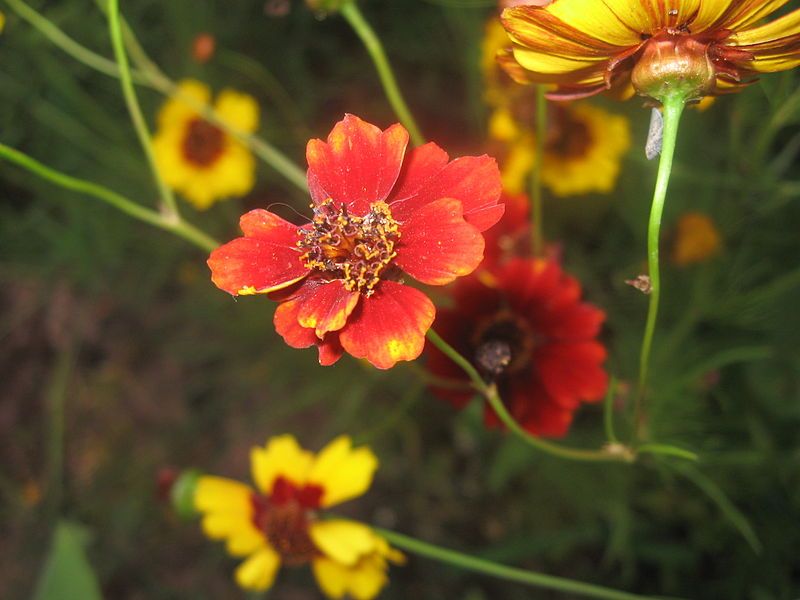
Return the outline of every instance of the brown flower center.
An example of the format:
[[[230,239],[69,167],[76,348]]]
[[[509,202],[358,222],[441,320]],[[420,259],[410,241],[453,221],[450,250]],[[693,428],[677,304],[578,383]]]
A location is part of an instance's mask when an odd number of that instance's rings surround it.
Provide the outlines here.
[[[309,525],[314,515],[313,510],[319,506],[323,490],[319,486],[307,485],[302,488],[297,487],[283,477],[278,477],[273,486],[273,490],[269,497],[259,494],[251,494],[251,501],[253,509],[252,521],[255,527],[261,531],[275,551],[279,553],[283,563],[291,565],[306,563],[319,554],[309,535]]]
[[[200,118],[196,118],[189,122],[183,141],[182,147],[184,158],[189,162],[201,167],[207,167],[215,162],[222,153],[224,146],[224,134],[219,128]]]
[[[384,201],[373,203],[365,216],[357,216],[349,213],[346,206],[336,207],[330,198],[313,208],[314,216],[310,228],[304,227],[297,230],[301,238],[297,246],[306,252],[301,257],[307,268],[325,273],[329,277],[343,280],[345,288],[349,291],[358,291],[368,297],[374,293],[374,288],[381,279],[381,275],[397,255],[395,247],[400,237],[399,225],[392,217],[389,207]]]
[[[592,133],[587,122],[581,119],[571,110],[561,107],[555,107],[552,111],[552,120],[545,141],[545,153],[562,158],[578,158],[586,155],[593,142]]]
[[[473,338],[474,358],[476,363],[483,373],[490,377],[495,378],[504,373],[519,371],[525,368],[531,359],[531,355],[536,344],[535,337],[528,324],[522,319],[506,311],[501,311],[479,325]]]

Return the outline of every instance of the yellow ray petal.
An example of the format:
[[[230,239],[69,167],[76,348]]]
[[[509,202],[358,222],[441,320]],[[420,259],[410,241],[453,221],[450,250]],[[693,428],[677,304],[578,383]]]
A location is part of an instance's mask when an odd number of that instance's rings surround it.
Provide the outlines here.
[[[773,41],[790,36],[800,34],[800,8],[794,11],[763,25],[735,33],[730,39],[738,46],[745,46]],[[748,51],[749,48],[742,48]]]
[[[251,450],[251,474],[254,481],[259,490],[266,494],[271,493],[274,482],[278,476],[282,476],[297,485],[303,485],[306,481],[313,459],[312,453],[301,449],[293,435],[285,434],[270,439],[264,448],[256,447]]]
[[[197,111],[180,98],[187,98],[192,102],[201,105],[209,105],[211,94],[210,88],[201,82],[196,80],[187,79],[179,82],[177,91],[170,100],[166,102],[159,112],[158,119],[159,127],[168,127],[176,124],[197,117]]]
[[[250,498],[253,490],[243,483],[225,478],[213,476],[202,476],[198,480],[194,496],[195,507],[199,512],[208,513],[221,513],[250,514],[251,508]]]
[[[326,507],[337,504],[361,495],[369,488],[378,465],[377,459],[369,448],[361,447],[353,450],[350,438],[346,436],[340,436],[327,445],[318,455],[309,472],[307,482],[321,486],[324,490],[321,506]]]
[[[650,33],[653,25],[645,8],[646,2],[623,0],[558,0],[547,7],[546,11],[568,25],[580,31],[586,32],[603,41],[618,46],[629,46],[638,44],[641,40],[640,33]]]
[[[235,578],[239,586],[246,590],[262,591],[268,589],[273,584],[276,573],[280,565],[280,557],[271,547],[267,546],[252,555],[238,567],[235,574]]]
[[[228,125],[241,132],[246,133],[252,133],[258,128],[259,122],[259,108],[257,102],[252,96],[229,89],[224,89],[219,93],[215,105],[215,109],[219,117],[223,119]]]
[[[376,546],[375,536],[369,527],[360,523],[339,519],[314,522],[310,525],[309,533],[314,545],[329,558],[344,565],[351,566],[363,556],[375,550]]]

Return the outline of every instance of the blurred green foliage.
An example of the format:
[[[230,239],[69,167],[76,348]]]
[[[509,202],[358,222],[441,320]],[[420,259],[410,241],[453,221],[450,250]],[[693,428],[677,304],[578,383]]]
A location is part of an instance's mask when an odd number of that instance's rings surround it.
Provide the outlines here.
[[[708,112],[687,111],[665,214],[666,245],[678,215],[696,209],[712,216],[726,240],[720,257],[692,268],[665,265],[663,307],[654,350],[647,427],[652,439],[692,449],[702,456],[695,468],[649,457],[634,466],[574,464],[539,454],[481,425],[479,406],[458,415],[424,391],[407,365],[382,373],[347,358],[333,368],[317,367],[314,352],[288,349],[272,329],[270,302],[256,297],[234,302],[210,284],[203,255],[183,242],[77,195],[54,188],[9,165],[0,165],[0,461],[0,536],[0,598],[30,597],[54,529],[64,513],[92,531],[89,555],[107,599],[236,598],[230,558],[156,500],[156,475],[161,468],[191,466],[246,479],[249,447],[276,433],[294,432],[307,447],[317,448],[342,431],[373,445],[382,460],[373,491],[351,508],[353,516],[430,541],[515,565],[637,592],[707,599],[792,600],[800,596],[800,349],[800,235],[800,94],[796,72],[768,77],[738,96],[721,98]],[[385,126],[394,121],[368,57],[343,20],[318,18],[295,0],[286,16],[269,16],[264,2],[127,1],[121,9],[150,54],[172,78],[192,77],[255,94],[264,109],[260,134],[301,163],[307,138],[324,136],[346,110]],[[106,185],[151,206],[156,197],[115,80],[75,63],[7,9],[8,22],[0,41],[0,140],[56,168]],[[644,270],[645,227],[655,168],[637,147],[629,154],[614,195],[546,201],[545,230],[561,246],[566,267],[582,280],[587,299],[607,310],[608,369],[623,381],[616,414],[621,436],[628,433],[625,383],[634,382],[646,299],[623,282]],[[487,6],[405,1],[364,3],[363,10],[383,40],[405,93],[425,133],[455,154],[481,152],[485,142],[485,120],[477,62]],[[412,558],[407,567],[393,569],[385,598],[552,598],[558,597]],[[237,235],[237,216],[248,208],[279,202],[302,212],[308,200],[263,165],[253,194],[197,214],[184,204],[189,219],[223,240]],[[104,17],[92,0],[30,3],[81,43],[106,56],[111,54]],[[603,443],[601,408],[582,408],[567,443],[590,448]],[[308,572],[286,570],[270,598],[315,598]],[[638,146],[644,145],[649,114],[636,99],[623,105],[599,100],[631,117]],[[54,393],[64,398],[64,473],[52,445]],[[202,31],[217,38],[217,55],[204,66],[191,60],[191,41]],[[139,96],[151,120],[163,98],[144,89]]]

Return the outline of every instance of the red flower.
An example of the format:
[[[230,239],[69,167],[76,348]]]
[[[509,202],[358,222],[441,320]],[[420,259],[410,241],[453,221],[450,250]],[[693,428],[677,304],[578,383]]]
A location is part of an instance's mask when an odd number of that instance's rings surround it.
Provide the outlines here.
[[[496,382],[502,397],[514,418],[527,430],[535,435],[561,437],[568,431],[574,413],[582,402],[598,401],[603,397],[607,386],[607,375],[602,366],[606,356],[605,348],[596,339],[605,316],[601,310],[581,301],[581,288],[577,281],[563,272],[559,264],[552,260],[516,258],[493,269],[459,281],[452,289],[453,307],[439,312],[436,331],[464,356],[472,360],[485,377]],[[462,371],[436,348],[428,346],[428,367],[437,377],[467,381]],[[460,408],[467,404],[473,395],[469,389],[433,388],[435,394]],[[486,423],[495,426],[498,422],[491,408],[487,408]]]
[[[415,360],[423,350],[425,333],[434,321],[435,309],[429,298],[418,290],[401,284],[404,273],[425,284],[443,285],[472,272],[483,259],[484,242],[481,232],[496,223],[502,215],[500,175],[494,159],[487,156],[465,157],[450,161],[446,152],[431,142],[405,154],[409,133],[398,123],[384,131],[348,114],[332,130],[326,142],[312,139],[307,146],[308,182],[313,202],[313,221],[300,228],[265,210],[254,210],[242,216],[240,223],[244,235],[213,251],[208,261],[215,285],[234,295],[267,293],[280,302],[274,317],[275,328],[289,346],[300,348],[318,346],[320,364],[333,365],[345,351],[382,369],[391,368],[398,360]]]

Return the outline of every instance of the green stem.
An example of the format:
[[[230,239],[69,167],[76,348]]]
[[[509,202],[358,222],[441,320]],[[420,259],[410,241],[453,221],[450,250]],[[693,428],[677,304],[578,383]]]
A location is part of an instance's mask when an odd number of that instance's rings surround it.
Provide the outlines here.
[[[635,454],[628,448],[619,444],[612,444],[599,450],[586,450],[570,448],[549,442],[533,435],[520,426],[506,408],[500,397],[495,385],[486,383],[473,365],[456,350],[440,337],[434,330],[430,329],[427,334],[428,340],[433,344],[444,354],[465,371],[476,389],[481,393],[492,408],[502,423],[513,433],[529,445],[539,450],[558,457],[571,460],[595,462],[604,461],[629,463],[635,461]]]
[[[643,422],[643,399],[645,394],[651,349],[657,318],[660,297],[659,238],[662,215],[673,161],[680,118],[685,104],[683,97],[677,96],[663,100],[663,136],[661,153],[648,227],[648,269],[651,287],[647,317],[640,355],[639,379],[634,411],[635,435],[639,436]]]
[[[124,29],[123,33],[131,55],[140,68],[130,74],[135,82],[153,88],[167,96],[176,96],[187,103],[207,120],[221,128],[247,146],[261,159],[303,192],[307,191],[307,186],[305,172],[275,148],[258,136],[242,133],[229,125],[208,106],[200,106],[192,98],[186,98],[179,93],[177,85],[162,73],[146,55],[130,29],[124,26],[124,20],[121,20]],[[80,62],[105,74],[116,78],[120,78],[120,70],[115,63],[84,47],[76,42],[45,17],[32,9],[20,0],[5,0],[16,13],[44,35],[49,41]]]
[[[364,18],[355,0],[347,0],[342,4],[340,11],[362,41],[371,57],[378,73],[386,95],[396,115],[408,131],[413,143],[418,146],[425,143],[425,139],[421,133],[399,89],[391,67],[382,45],[379,39],[369,24]]]
[[[51,382],[47,394],[47,398],[49,414],[49,434],[47,442],[48,472],[47,503],[54,521],[58,518],[62,506],[64,482],[64,450],[65,428],[65,404],[70,376],[74,362],[73,358],[74,354],[67,341],[67,346],[59,354],[55,363]]]
[[[126,104],[139,140],[147,159],[161,197],[163,211],[176,221],[180,220],[176,201],[171,189],[167,186],[156,163],[155,156],[148,128],[136,96],[127,55],[124,47],[119,13],[118,0],[108,0],[108,24],[114,52],[118,66],[121,85]]]
[[[609,382],[606,396],[604,402],[604,423],[606,438],[609,443],[618,443],[614,428],[614,402],[617,383],[616,378],[612,376]]]
[[[535,125],[535,159],[531,175],[530,191],[531,199],[531,248],[534,256],[541,257],[544,251],[543,222],[542,173],[542,168],[544,157],[545,141],[547,125],[547,106],[544,84],[536,86]]]
[[[600,586],[511,567],[424,542],[399,533],[374,527],[375,532],[386,539],[390,544],[408,552],[454,566],[461,569],[480,573],[501,579],[528,585],[586,597],[613,600],[644,600],[648,597],[611,589]]]
[[[73,177],[48,167],[19,151],[0,143],[0,157],[5,159],[25,169],[34,174],[63,188],[92,196],[101,200],[134,218],[179,236],[206,251],[211,251],[218,247],[220,243],[186,221],[177,221],[158,212],[142,206],[115,192],[95,183]]]

